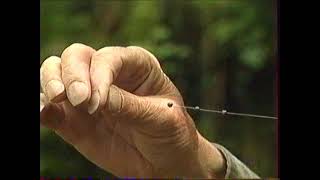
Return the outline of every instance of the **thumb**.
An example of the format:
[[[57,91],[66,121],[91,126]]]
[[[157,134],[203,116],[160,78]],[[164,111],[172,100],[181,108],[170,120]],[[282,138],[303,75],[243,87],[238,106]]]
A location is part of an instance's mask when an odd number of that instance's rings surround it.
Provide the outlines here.
[[[122,119],[126,119],[128,121],[134,121],[134,123],[144,123],[148,121],[152,121],[155,117],[160,115],[165,117],[173,108],[170,108],[167,104],[172,102],[172,100],[160,97],[142,96],[138,96],[124,90],[114,85],[111,85],[109,90],[108,99],[105,107],[107,111],[111,113],[113,117],[118,117]]]
[[[51,103],[49,102],[47,97],[42,93],[40,93],[40,123],[41,125],[50,129],[57,130],[62,121],[64,117],[64,112],[62,107],[58,104]]]

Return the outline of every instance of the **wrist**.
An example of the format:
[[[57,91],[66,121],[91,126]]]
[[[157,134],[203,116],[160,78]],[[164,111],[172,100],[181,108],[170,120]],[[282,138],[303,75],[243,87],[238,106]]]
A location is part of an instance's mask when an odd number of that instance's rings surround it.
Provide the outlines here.
[[[198,132],[199,145],[198,154],[198,160],[200,164],[200,166],[203,172],[209,178],[224,178],[226,173],[226,162],[224,157],[220,151],[211,143],[206,139]]]

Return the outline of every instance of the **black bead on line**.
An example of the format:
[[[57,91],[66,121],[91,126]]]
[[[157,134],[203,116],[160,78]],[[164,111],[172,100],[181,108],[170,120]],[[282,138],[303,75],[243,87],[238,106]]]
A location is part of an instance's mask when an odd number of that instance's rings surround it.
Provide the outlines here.
[[[168,108],[169,106],[170,108],[174,105],[173,104],[172,102],[168,102],[167,106],[168,104]]]
[[[240,116],[251,117],[258,118],[273,119],[277,119],[277,117],[266,116],[260,115],[251,114],[241,113],[229,112],[226,110],[225,109],[220,111],[217,110],[207,109],[200,108],[199,106],[184,106],[176,105],[175,103],[175,107],[178,107],[188,109],[201,111],[205,112],[214,113],[218,113],[224,115],[229,115]],[[167,104],[169,108],[173,107],[173,103],[172,102],[168,102],[168,104]]]

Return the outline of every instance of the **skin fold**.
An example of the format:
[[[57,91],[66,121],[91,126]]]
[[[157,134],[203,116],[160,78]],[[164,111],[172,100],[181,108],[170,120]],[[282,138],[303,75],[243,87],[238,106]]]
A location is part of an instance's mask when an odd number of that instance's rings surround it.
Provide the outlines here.
[[[40,95],[40,124],[51,129],[88,159],[105,170],[119,177],[166,178],[172,177],[193,178],[223,178],[225,174],[225,160],[219,151],[198,132],[192,119],[184,108],[174,107],[174,104],[183,105],[183,100],[178,90],[163,71],[156,57],[146,50],[140,47],[106,47],[96,50],[86,45],[75,43],[66,48],[59,57],[51,56],[44,61],[40,69],[41,85],[43,91]],[[173,107],[168,107],[168,103],[172,103]]]

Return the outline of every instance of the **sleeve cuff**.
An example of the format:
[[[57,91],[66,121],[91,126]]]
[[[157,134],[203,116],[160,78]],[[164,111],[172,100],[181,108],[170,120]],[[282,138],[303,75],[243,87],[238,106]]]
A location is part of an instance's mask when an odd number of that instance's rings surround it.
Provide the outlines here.
[[[226,170],[225,179],[235,178],[240,179],[260,179],[260,177],[252,171],[238,159],[227,150],[227,149],[220,145],[215,143],[212,144],[221,152],[221,153],[224,157],[226,161]]]

